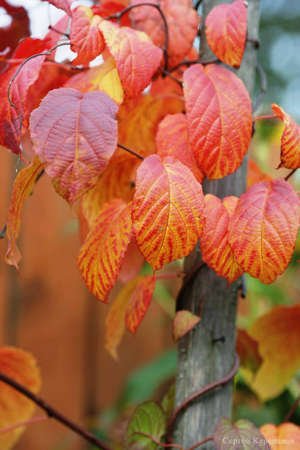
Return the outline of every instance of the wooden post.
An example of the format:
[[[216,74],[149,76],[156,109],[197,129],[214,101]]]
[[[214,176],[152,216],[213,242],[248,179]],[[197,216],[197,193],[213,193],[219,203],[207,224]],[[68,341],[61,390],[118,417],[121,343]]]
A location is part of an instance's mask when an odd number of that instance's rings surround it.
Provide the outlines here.
[[[201,321],[197,327],[179,342],[178,350],[179,358],[176,385],[176,406],[180,405],[188,396],[207,384],[222,378],[228,373],[234,364],[235,351],[236,308],[239,280],[228,287],[226,280],[219,277],[210,269],[204,265],[200,268],[195,276],[190,276],[200,259],[199,251],[195,250],[185,261],[185,267],[187,274],[186,283],[182,289],[177,302],[177,309],[187,309],[201,316]],[[217,423],[221,417],[230,417],[232,405],[232,382],[215,390],[191,404],[177,419],[174,440],[186,449],[212,434]],[[243,80],[249,92],[253,93],[256,68],[256,50],[258,38],[259,10],[259,0],[248,0],[248,40],[246,50],[241,68],[236,72]],[[239,196],[245,190],[246,168],[246,160],[243,165],[233,174],[221,180],[205,182],[204,187],[205,193],[212,193],[222,198],[228,195],[234,195]],[[204,0],[202,24],[211,9],[218,4],[229,2],[222,0]],[[204,33],[201,35],[201,54],[203,59],[211,59],[212,55],[206,43]],[[211,441],[201,446],[201,450],[211,450],[215,447]]]

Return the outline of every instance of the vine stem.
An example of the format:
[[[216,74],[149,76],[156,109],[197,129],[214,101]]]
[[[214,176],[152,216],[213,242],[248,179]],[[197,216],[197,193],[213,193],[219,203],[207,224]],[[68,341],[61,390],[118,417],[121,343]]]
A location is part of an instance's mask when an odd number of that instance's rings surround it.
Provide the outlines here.
[[[196,450],[199,446],[203,445],[208,442],[213,440],[213,436],[211,436],[213,435],[209,436],[198,442],[188,449],[189,450]]]
[[[228,383],[234,377],[238,370],[239,366],[239,358],[236,354],[234,364],[231,370],[222,378],[218,380],[208,384],[195,392],[188,397],[176,408],[171,416],[167,425],[167,430],[166,434],[167,438],[167,441],[170,441],[173,431],[175,423],[179,415],[194,401],[200,397],[214,389],[222,386]]]
[[[144,2],[146,3],[142,3],[130,5],[125,8],[121,11],[117,13],[111,15],[105,18],[106,19],[115,19],[119,20],[120,19],[127,13],[134,9],[139,7],[148,6],[156,9],[159,13],[163,22],[164,28],[165,39],[163,51],[164,55],[164,70],[168,69],[168,59],[169,37],[169,30],[167,21],[166,17],[159,4],[149,3],[151,2]]]
[[[118,143],[117,146],[122,149],[133,155],[139,159],[142,160],[144,160],[144,157],[138,153],[128,147],[123,145],[123,144]]]
[[[89,432],[63,415],[63,414],[54,408],[41,398],[28,389],[23,385],[14,380],[5,374],[0,372],[0,381],[8,385],[30,400],[34,403],[40,408],[45,411],[48,417],[54,419],[80,436],[88,442],[94,445],[98,448],[102,450],[112,450],[106,444]]]

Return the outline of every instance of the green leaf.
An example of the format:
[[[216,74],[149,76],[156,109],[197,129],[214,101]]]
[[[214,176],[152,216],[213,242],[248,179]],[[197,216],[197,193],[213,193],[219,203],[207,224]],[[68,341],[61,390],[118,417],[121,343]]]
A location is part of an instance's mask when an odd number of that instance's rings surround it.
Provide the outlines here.
[[[159,405],[151,401],[142,404],[137,407],[129,423],[127,430],[126,443],[128,449],[149,450],[156,450],[160,446],[152,440],[160,441],[160,440],[165,432],[166,426],[166,417]]]
[[[247,420],[239,420],[233,425],[229,419],[222,418],[219,422],[215,430],[213,438],[217,450],[271,450],[270,446],[258,429],[256,428],[254,424]]]

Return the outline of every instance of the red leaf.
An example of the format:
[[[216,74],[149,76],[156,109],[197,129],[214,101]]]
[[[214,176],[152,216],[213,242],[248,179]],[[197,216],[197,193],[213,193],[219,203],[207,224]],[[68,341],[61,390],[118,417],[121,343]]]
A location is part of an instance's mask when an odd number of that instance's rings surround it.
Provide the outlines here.
[[[14,347],[2,347],[0,350],[0,372],[6,375],[21,384],[34,393],[36,393],[40,390],[41,382],[40,373],[35,360],[31,354]],[[34,411],[35,407],[34,403],[12,388],[4,383],[0,382],[0,430],[13,426],[19,422],[26,421],[30,419]],[[9,432],[0,433],[0,446],[1,450],[10,450],[15,444],[24,430],[24,427],[19,427]]]
[[[19,41],[30,34],[30,24],[28,15],[26,9],[22,7],[17,7],[10,5],[6,0],[1,0],[0,7],[5,9],[6,13],[10,16],[12,20],[10,24],[6,27],[0,27],[0,52],[6,51],[6,57],[9,57],[17,46]],[[2,70],[2,62],[0,66]]]
[[[196,179],[201,183],[203,179],[203,175],[197,164],[189,143],[188,134],[188,126],[186,116],[181,113],[172,115],[168,115],[160,122],[156,137],[157,152],[161,157],[172,156],[177,159],[189,168],[193,173]]]
[[[99,16],[93,14],[91,8],[79,6],[72,13],[71,32],[70,36],[71,48],[74,52],[78,54],[77,58],[73,60],[73,64],[81,64],[85,65],[87,64],[101,54],[105,47],[105,43],[101,32],[99,26],[102,20]]]
[[[214,7],[208,15],[205,22],[206,28],[205,30],[208,44],[215,55],[223,62],[237,68],[240,66],[244,54],[247,32],[247,3],[243,0],[236,0],[229,4],[221,4]]]
[[[71,5],[73,2],[73,0],[42,0],[47,2],[50,3],[56,7],[63,10],[70,16],[71,14]]]
[[[272,109],[275,115],[281,120],[282,120],[285,126],[283,133],[281,137],[281,166],[290,169],[295,169],[300,168],[300,126],[281,108],[277,104],[272,104]]]
[[[238,198],[234,197],[228,197],[222,200],[210,194],[205,196],[205,225],[202,238],[200,242],[202,257],[205,262],[219,275],[226,278],[229,283],[231,283],[237,279],[243,272],[236,260],[228,241],[229,235],[229,229],[230,221],[235,209]],[[231,211],[226,207],[229,202],[232,207]]]
[[[80,250],[78,258],[78,265],[82,276],[89,290],[100,300],[104,302],[108,302],[108,295],[114,284],[118,276],[127,248],[132,236],[131,209],[131,204],[127,205],[121,200],[114,200],[104,206],[94,223],[85,241]]]
[[[203,224],[203,210],[204,204],[201,186],[187,167],[172,158],[167,158],[162,162],[159,156],[151,155],[145,159],[137,170],[136,191],[133,203],[133,225],[138,245],[145,258],[156,271],[165,264],[189,254],[193,249],[202,232]]]
[[[204,67],[198,64],[191,67],[184,72],[184,91],[191,146],[201,170],[210,178],[221,178],[235,171],[240,165],[249,147],[252,131],[251,99],[242,81],[234,74],[226,68],[213,64]]]
[[[8,241],[8,248],[5,259],[7,263],[18,268],[18,265],[21,259],[21,255],[16,243],[20,231],[21,215],[25,200],[31,195],[35,184],[43,169],[43,165],[37,157],[35,160],[28,166],[20,170],[14,182],[7,219],[7,229],[6,233]]]
[[[162,51],[152,43],[146,34],[139,32],[127,27],[120,28],[116,25],[103,19],[99,26],[104,36],[105,41],[109,50],[115,61],[124,90],[128,97],[135,97],[141,93],[150,83],[152,77],[159,67],[162,56]]]
[[[140,251],[138,247],[135,238],[129,243],[120,271],[119,278],[122,283],[126,283],[138,275],[144,263],[144,258]]]
[[[83,193],[95,185],[99,176],[106,166],[115,149],[117,141],[117,127],[115,116],[118,107],[106,94],[99,92],[92,92],[83,94],[72,88],[61,88],[52,91],[43,99],[39,107],[31,114],[30,129],[35,152],[46,165],[46,171],[49,176],[54,179],[55,187],[64,198],[71,203],[78,199]]]
[[[155,287],[156,280],[155,276],[149,276],[141,278],[141,280],[136,286],[132,293],[126,309],[125,319],[126,327],[131,333],[135,334],[145,315],[150,305]]]
[[[231,227],[229,235],[229,241],[237,261],[243,270],[254,277],[258,278],[264,283],[272,283],[286,268],[292,255],[295,245],[300,217],[300,201],[292,187],[285,180],[273,180],[273,181],[257,183],[241,196],[231,221]]]
[[[176,313],[173,323],[173,336],[175,341],[177,341],[184,336],[189,332],[199,323],[201,319],[200,317],[195,315],[189,311],[187,310],[181,310]]]

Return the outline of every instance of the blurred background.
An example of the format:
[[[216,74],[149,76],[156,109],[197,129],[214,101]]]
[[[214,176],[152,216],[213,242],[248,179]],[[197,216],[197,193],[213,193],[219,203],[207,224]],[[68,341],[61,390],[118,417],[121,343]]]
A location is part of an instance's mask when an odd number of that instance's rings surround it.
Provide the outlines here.
[[[0,345],[16,345],[32,352],[39,362],[43,379],[42,396],[71,418],[91,426],[98,434],[112,433],[116,439],[122,435],[127,417],[135,405],[147,399],[161,396],[175,373],[176,363],[176,352],[171,336],[171,321],[168,312],[172,307],[177,286],[159,286],[148,314],[135,337],[127,335],[120,348],[118,362],[114,361],[103,348],[103,326],[107,308],[89,295],[82,282],[76,267],[76,258],[79,247],[75,214],[61,198],[56,195],[48,179],[43,176],[26,208],[22,225],[21,246],[23,256],[20,273],[3,263],[7,244],[0,239]],[[269,113],[271,101],[278,103],[299,122],[300,114],[300,2],[296,0],[261,0],[261,23],[259,59],[267,78],[267,92],[259,113]],[[239,320],[241,326],[246,327],[275,304],[293,304],[300,299],[299,271],[300,245],[287,272],[271,286],[265,286],[255,279],[247,278],[247,299],[241,300]],[[258,425],[269,421],[279,423],[300,391],[298,379],[279,397],[262,405],[251,392],[242,379],[239,379],[235,405],[236,417],[248,417]],[[29,426],[17,447],[18,450],[82,450],[86,448],[78,438],[55,423],[48,421]],[[279,161],[279,146],[280,126],[269,121],[258,126],[251,153],[262,169],[274,175]],[[57,9],[40,0],[8,0],[11,5],[24,7],[28,12],[33,37],[44,37],[50,24],[54,25],[61,14]],[[11,187],[19,162],[5,150],[0,149],[0,229],[5,222]],[[5,28],[9,26],[11,19],[4,9],[0,7],[0,39],[5,36]],[[293,182],[299,185],[299,176],[294,176]],[[300,417],[296,412],[294,420],[300,422]],[[76,3],[90,5],[89,1]],[[65,58],[65,51],[60,57]]]

